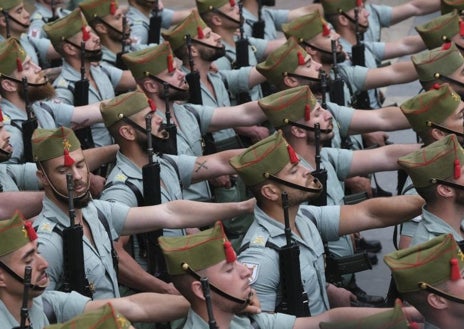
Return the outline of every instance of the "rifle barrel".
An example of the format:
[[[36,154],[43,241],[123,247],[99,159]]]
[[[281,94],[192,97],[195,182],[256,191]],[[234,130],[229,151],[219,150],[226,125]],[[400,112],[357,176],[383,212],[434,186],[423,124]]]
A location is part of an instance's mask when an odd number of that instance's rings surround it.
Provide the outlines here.
[[[200,280],[202,286],[202,290],[204,295],[207,309],[208,319],[209,328],[212,329],[218,329],[214,316],[212,308],[212,304],[211,299],[209,281],[208,283],[208,278],[204,277],[203,276]]]

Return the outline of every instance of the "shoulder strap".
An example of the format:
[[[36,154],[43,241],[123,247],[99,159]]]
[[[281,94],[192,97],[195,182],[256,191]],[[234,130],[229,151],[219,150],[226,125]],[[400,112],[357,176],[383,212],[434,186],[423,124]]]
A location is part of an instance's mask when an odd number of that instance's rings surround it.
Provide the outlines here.
[[[179,183],[181,187],[181,189],[183,189],[183,185],[181,179],[180,172],[176,162],[168,155],[163,154],[162,156],[161,154],[161,158],[167,161],[174,169],[177,175]]]
[[[109,224],[106,218],[106,217],[101,210],[97,207],[98,218],[104,227],[110,241],[111,245],[111,253],[113,262],[113,266],[116,272],[117,274],[118,272],[118,257],[117,252],[114,247],[113,242],[112,236],[110,230]]]
[[[136,187],[134,183],[133,183],[128,180],[123,181],[125,182],[110,182],[107,184],[106,184],[104,188],[106,189],[114,185],[119,184],[123,184],[127,186],[134,194],[137,200],[138,207],[143,206],[144,203],[144,199],[142,194],[140,190]]]

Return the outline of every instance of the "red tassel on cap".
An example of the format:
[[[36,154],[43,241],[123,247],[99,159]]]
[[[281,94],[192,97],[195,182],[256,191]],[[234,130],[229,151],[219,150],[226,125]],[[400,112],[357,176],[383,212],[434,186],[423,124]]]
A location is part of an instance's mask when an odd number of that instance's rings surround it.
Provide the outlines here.
[[[418,329],[420,328],[417,322],[412,322],[408,324],[409,329]]]
[[[235,261],[237,258],[236,254],[232,246],[231,242],[227,240],[227,241],[224,242],[224,248],[226,260],[227,263],[231,263]]]
[[[305,113],[304,115],[305,121],[309,121],[310,120],[310,116],[311,108],[309,104],[306,104],[305,107]]]
[[[85,42],[90,39],[90,34],[88,30],[87,31],[87,26],[82,26],[82,40]]]
[[[356,6],[359,7],[363,6],[363,0],[357,0],[356,2]]]
[[[456,281],[462,278],[460,270],[459,265],[457,258],[452,258],[450,261],[450,280],[452,281]]]
[[[26,230],[28,237],[30,241],[33,241],[37,239],[37,234],[33,227],[31,222],[29,221],[24,221],[24,229]]]
[[[461,174],[461,167],[459,159],[455,159],[454,162],[454,178],[456,179],[460,178]]]
[[[4,120],[4,119],[3,113],[0,107],[0,122],[3,122]]]
[[[17,71],[20,72],[24,71],[23,70],[23,67],[22,62],[20,58],[16,58]]]
[[[197,35],[198,39],[203,39],[204,37],[204,35],[203,30],[201,26],[197,26]]]
[[[462,38],[464,35],[464,23],[463,21],[459,21],[459,33]]]
[[[299,50],[297,53],[298,63],[298,65],[303,65],[305,64],[305,60],[302,53]]]
[[[437,90],[441,87],[440,83],[435,83],[433,84],[431,89],[433,89]]]
[[[110,13],[111,15],[115,15],[117,8],[116,2],[114,0],[110,2]]]
[[[167,64],[168,72],[170,72],[170,73],[174,71],[175,70],[174,65],[174,59],[172,54],[169,54],[167,57]]]
[[[329,24],[323,23],[322,28],[322,34],[325,38],[326,37],[330,35],[330,29],[328,25]]]
[[[443,43],[442,48],[442,50],[448,50],[451,46],[451,42],[448,41],[448,42]]]
[[[291,145],[287,145],[287,149],[289,156],[291,164],[295,164],[299,162],[299,160],[296,154],[296,153]]]
[[[236,3],[235,0],[229,0],[230,5],[231,7],[235,7]]]
[[[157,107],[156,106],[155,102],[151,99],[148,99],[148,103],[151,110],[151,112],[155,112]]]
[[[73,158],[70,155],[68,150],[66,148],[64,151],[64,166],[69,167],[71,167],[74,163],[75,162]]]

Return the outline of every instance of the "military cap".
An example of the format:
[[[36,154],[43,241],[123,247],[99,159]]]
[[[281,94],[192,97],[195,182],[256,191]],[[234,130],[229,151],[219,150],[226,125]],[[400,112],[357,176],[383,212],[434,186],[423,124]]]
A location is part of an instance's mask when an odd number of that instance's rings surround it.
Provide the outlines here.
[[[464,152],[457,139],[453,133],[417,151],[411,153],[398,159],[398,163],[408,174],[411,178],[415,187],[418,188],[427,187],[432,185],[431,179],[434,178],[444,180],[451,178],[460,178],[461,167],[464,163]]]
[[[65,127],[61,127],[54,129],[45,129],[39,128],[35,130],[32,136],[32,150],[34,161],[39,162],[48,160],[62,156],[66,156],[69,152],[73,152],[81,147],[80,143],[73,131],[69,128]]]
[[[217,9],[223,6],[229,2],[231,6],[235,6],[235,0],[196,0],[196,4],[199,14],[203,14],[210,11],[214,9]]]
[[[131,324],[126,318],[113,308],[112,303],[108,303],[103,306],[95,310],[83,313],[64,323],[51,325],[44,328],[47,329],[73,329],[77,328],[98,329],[126,329],[131,328]]]
[[[0,75],[5,75],[10,76],[15,70],[22,71],[22,64],[26,58],[27,54],[17,39],[13,38],[8,38],[7,40],[0,42]]]
[[[270,122],[275,128],[279,128],[288,124],[288,120],[295,122],[303,118],[308,122],[310,118],[310,112],[316,107],[317,101],[315,97],[308,86],[304,85],[272,94],[259,100],[258,103]]]
[[[125,117],[129,117],[145,109],[150,106],[149,100],[143,92],[139,91],[134,91],[119,95],[108,102],[102,102],[100,105],[100,110],[106,127],[110,127],[114,124],[120,120]]]
[[[286,24],[282,24],[282,30],[287,38],[292,36],[296,38],[299,43],[301,43],[304,41],[310,40],[316,36],[320,33],[323,33],[323,35],[330,35],[330,29],[327,23],[321,18],[319,11],[315,11],[313,12],[299,17]]]
[[[459,17],[456,11],[440,16],[424,24],[414,27],[421,37],[425,44],[428,49],[433,49],[442,46],[443,43],[451,41],[452,38],[459,33]]]
[[[299,161],[292,147],[287,142],[283,136],[282,131],[279,130],[274,134],[262,140],[248,148],[240,154],[231,158],[229,162],[247,186],[252,186],[265,181],[270,175],[274,175],[281,171],[288,163],[296,163]]]
[[[272,84],[279,85],[283,83],[283,73],[293,73],[299,65],[304,65],[307,53],[298,43],[294,37],[290,37],[284,44],[280,46],[269,55],[266,60],[256,65],[256,69],[264,76],[265,76],[268,82]]]
[[[109,15],[114,15],[119,6],[117,0],[85,0],[78,4],[87,21],[90,22],[94,19],[98,17],[103,18]]]
[[[362,6],[362,1],[356,0],[320,0],[321,4],[323,7],[324,12],[326,15],[339,14],[343,12],[347,12],[352,9],[360,5],[359,3],[360,1]]]
[[[204,22],[199,15],[198,11],[195,8],[183,21],[176,26],[162,33],[163,38],[168,41],[171,45],[172,49],[175,51],[177,50],[186,44],[186,40],[185,36],[190,35],[192,39],[203,39],[203,29],[207,26]]]
[[[459,11],[459,15],[464,9],[464,0],[441,0],[441,13],[444,14],[448,13],[456,9]]]
[[[326,322],[321,322],[319,326],[322,329],[406,329],[413,328],[414,324],[410,327],[407,319],[402,309],[402,302],[398,299],[395,303],[395,305],[393,309],[363,318],[355,320],[335,323],[335,322],[328,323]]]
[[[23,0],[2,0],[2,1],[0,4],[0,11],[8,11],[13,8],[17,6],[18,6],[23,3]]]
[[[403,113],[408,120],[412,128],[418,133],[420,133],[428,129],[427,121],[439,124],[445,121],[449,117],[454,114],[461,101],[460,97],[456,93],[448,84],[442,84],[437,88],[433,88],[428,91],[419,94],[402,103],[400,107]]]
[[[48,37],[51,41],[54,47],[57,47],[63,41],[72,37],[85,29],[88,24],[84,16],[79,8],[75,8],[70,14],[63,17],[55,21],[48,23],[43,26],[43,29],[46,33]]]
[[[406,249],[401,249],[384,256],[384,261],[390,268],[399,293],[403,293],[416,292],[424,288],[423,283],[433,286],[443,283],[449,280],[453,281],[462,277],[460,273],[464,265],[464,256],[452,235],[453,234],[444,234],[425,242]]]
[[[213,227],[192,235],[176,237],[159,237],[159,243],[161,248],[166,262],[168,273],[171,275],[178,275],[185,274],[188,268],[194,271],[202,270],[226,260],[229,263],[236,261],[236,254],[226,236],[221,222],[217,221]]]
[[[461,53],[453,43],[445,43],[442,47],[420,53],[412,56],[411,58],[414,65],[420,81],[425,82],[430,82],[439,79],[440,75],[447,76],[451,74],[464,64],[464,59]]]
[[[0,221],[0,257],[8,254],[15,251],[24,246],[30,242],[37,239],[37,235],[35,231],[32,226],[31,222],[25,220],[23,216],[17,211],[12,218]]]
[[[155,76],[167,69],[171,73],[174,69],[174,57],[169,42],[164,42],[159,45],[149,47],[137,51],[126,53],[121,57],[136,80],[142,79],[150,74],[155,75]]]

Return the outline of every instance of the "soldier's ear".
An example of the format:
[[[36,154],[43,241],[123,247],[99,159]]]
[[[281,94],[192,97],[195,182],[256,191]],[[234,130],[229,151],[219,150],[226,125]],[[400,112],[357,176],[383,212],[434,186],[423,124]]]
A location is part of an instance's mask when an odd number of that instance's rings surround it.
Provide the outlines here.
[[[5,277],[5,273],[4,273],[3,269],[0,269],[0,287],[6,287]]]
[[[123,124],[125,125],[121,125],[118,130],[119,135],[125,139],[131,141],[135,140],[136,136],[136,134],[134,128],[127,124]]]
[[[281,192],[280,189],[278,189],[276,185],[272,183],[270,183],[262,186],[260,190],[262,196],[267,199],[271,201],[275,201],[279,200],[281,196]]]
[[[442,131],[441,130],[436,128],[432,128],[430,132],[430,133],[434,140],[439,140],[446,136],[447,134]]]
[[[38,169],[36,172],[36,176],[39,182],[40,186],[48,186],[49,184],[49,182],[44,173],[41,169]]]
[[[193,294],[198,298],[202,300],[205,300],[201,284],[201,282],[197,280],[195,280],[191,282],[191,289]]]
[[[2,90],[6,91],[7,92],[15,92],[18,88],[18,84],[15,82],[11,81],[7,79],[2,79],[0,82]]]
[[[97,35],[103,34],[107,34],[108,32],[108,28],[103,23],[99,22],[100,23],[96,23],[93,28]]]
[[[284,85],[291,88],[299,86],[299,82],[298,81],[295,77],[291,77],[291,76],[286,75],[283,77],[283,81]]]
[[[431,293],[429,293],[426,298],[427,302],[429,305],[429,307],[440,310],[447,309],[448,307],[448,301],[444,298],[435,294]]]
[[[0,17],[0,27],[5,28],[6,28],[6,22],[5,17],[6,16],[2,15]]]
[[[220,15],[213,13],[210,17],[210,24],[214,26],[221,26],[223,21]]]

